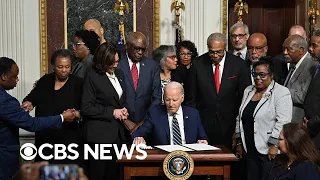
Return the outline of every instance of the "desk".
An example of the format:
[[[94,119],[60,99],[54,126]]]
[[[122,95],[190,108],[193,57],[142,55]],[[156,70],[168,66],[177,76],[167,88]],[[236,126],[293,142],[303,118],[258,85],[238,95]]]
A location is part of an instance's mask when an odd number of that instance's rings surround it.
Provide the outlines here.
[[[192,158],[194,162],[194,170],[192,175],[222,175],[225,180],[230,179],[230,164],[233,162],[238,161],[238,158],[229,150],[223,146],[216,146],[222,149],[219,151],[210,151],[192,152],[188,152]],[[119,163],[122,163],[124,167],[124,180],[130,180],[132,176],[165,176],[163,170],[163,162],[168,153],[164,151],[160,150],[146,150],[147,154],[147,159],[141,160],[135,159],[135,154],[142,155],[139,153],[135,152],[131,160],[127,160],[125,156],[120,160],[116,161]]]

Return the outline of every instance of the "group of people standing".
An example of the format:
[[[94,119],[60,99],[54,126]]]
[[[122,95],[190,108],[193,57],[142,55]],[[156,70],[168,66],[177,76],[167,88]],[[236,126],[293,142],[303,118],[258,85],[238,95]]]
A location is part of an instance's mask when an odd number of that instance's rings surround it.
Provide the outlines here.
[[[233,50],[227,51],[227,37],[221,33],[212,33],[207,40],[208,52],[199,56],[195,44],[190,41],[183,41],[177,46],[162,45],[154,50],[151,58],[145,57],[147,45],[146,37],[140,32],[131,33],[127,38],[126,53],[119,52],[114,44],[105,40],[103,36],[104,31],[99,21],[91,19],[84,24],[84,30],[76,31],[73,46],[73,54],[63,48],[54,52],[50,59],[55,71],[40,78],[33,89],[25,98],[21,106],[27,113],[36,108],[35,117],[44,117],[70,113],[64,120],[76,119],[72,122],[63,122],[60,128],[44,129],[53,126],[53,124],[31,130],[36,131],[35,142],[36,146],[46,143],[54,144],[87,143],[92,149],[97,144],[119,144],[129,143],[166,144],[201,143],[225,146],[234,150],[239,157],[245,160],[242,167],[231,168],[235,173],[235,178],[254,180],[259,179],[303,179],[319,179],[320,156],[309,135],[316,136],[320,130],[319,125],[319,82],[318,63],[314,58],[320,58],[320,32],[311,39],[309,54],[306,38],[299,30],[305,30],[300,26],[293,26],[283,45],[283,54],[276,58],[266,57],[268,48],[266,35],[257,32],[250,36],[248,27],[244,24],[235,24],[229,29]],[[89,179],[121,179],[121,170],[115,161],[96,160],[91,157],[87,162],[80,158],[76,161],[50,161],[54,163],[76,163],[84,167]],[[0,130],[20,127],[30,130],[30,128],[9,120],[6,114],[0,113]],[[2,58],[0,62],[1,87],[6,90],[7,77],[15,66],[6,71],[2,70]],[[126,119],[142,125],[131,135],[124,125]],[[5,180],[12,176],[13,171],[3,171],[0,163],[0,178]],[[1,147],[6,141],[0,138],[0,162],[3,153]],[[46,149],[45,154],[53,154],[53,150]],[[6,102],[0,97],[0,107]],[[80,145],[78,152],[83,151]],[[74,55],[77,61],[72,61]],[[113,156],[114,152],[110,149]],[[38,156],[37,161],[41,160]]]

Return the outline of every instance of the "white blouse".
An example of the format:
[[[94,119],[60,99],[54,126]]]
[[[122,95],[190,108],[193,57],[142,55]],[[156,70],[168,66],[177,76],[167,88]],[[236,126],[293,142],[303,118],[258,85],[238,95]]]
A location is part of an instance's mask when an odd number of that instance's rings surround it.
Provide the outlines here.
[[[106,74],[113,86],[117,93],[119,97],[119,99],[120,99],[123,93],[122,87],[121,86],[119,82],[117,77],[116,77],[114,72],[111,76],[107,71]]]

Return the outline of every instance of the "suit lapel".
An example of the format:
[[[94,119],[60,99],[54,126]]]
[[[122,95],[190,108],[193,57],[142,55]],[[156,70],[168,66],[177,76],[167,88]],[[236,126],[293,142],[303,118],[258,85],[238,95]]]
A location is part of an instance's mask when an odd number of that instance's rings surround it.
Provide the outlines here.
[[[205,78],[206,76],[208,79],[207,83],[208,82],[210,82],[213,88],[212,90],[216,93],[214,93],[216,97],[217,93],[215,83],[213,69],[212,60],[211,62],[209,55],[208,57],[208,53],[204,59],[205,60],[203,66],[204,64],[203,69],[206,74]]]
[[[71,74],[75,74],[83,65],[83,62],[79,62],[81,61],[77,62],[75,65],[75,67],[72,71]]]
[[[122,54],[123,57],[121,61],[120,60],[121,68],[123,71],[125,75],[126,77],[127,75],[127,79],[131,85],[131,86],[134,90],[134,86],[132,77],[129,64],[129,61],[126,54]]]
[[[169,126],[170,128],[169,124],[168,115],[166,109],[165,111],[165,106],[163,106],[163,110],[164,114],[163,112],[162,115],[160,118],[160,122],[162,122],[162,126],[166,134],[166,139],[167,137],[168,144],[170,144],[170,133]]]
[[[136,97],[140,97],[138,96],[142,93],[143,89],[144,82],[146,82],[146,79],[150,77],[144,75],[149,74],[145,71],[147,71],[147,69],[145,65],[145,60],[141,60],[139,64],[140,68],[139,70],[139,74],[138,85],[136,93]]]
[[[184,130],[185,138],[187,145],[190,141],[189,142],[190,138],[189,136],[190,136],[192,132],[188,132],[190,131],[189,127],[191,127],[196,128],[192,126],[193,125],[189,123],[193,120],[188,119],[190,118],[190,117],[187,111],[184,111],[184,107],[182,105],[183,118],[184,126]]]
[[[254,119],[257,113],[260,109],[270,98],[272,94],[275,84],[275,83],[273,80],[270,85],[269,85],[267,89],[262,96],[262,97],[256,107],[254,111],[253,115]]]
[[[105,87],[110,87],[112,88],[108,88],[107,90],[109,89],[109,92],[113,94],[112,95],[118,104],[121,105],[120,102],[119,96],[113,85],[110,80],[106,74],[100,76],[102,76],[101,78],[106,80],[104,81],[106,81],[108,85]]]
[[[289,82],[290,85],[294,83],[298,78],[305,68],[309,62],[309,58],[311,58],[309,54],[308,53],[306,57],[305,57],[303,61],[298,68],[294,73]]]
[[[124,101],[125,93],[126,95],[125,89],[125,85],[123,79],[121,78],[124,78],[119,75],[119,71],[117,70],[116,69],[115,74],[118,80],[123,91],[123,93],[121,97],[120,98],[120,103]]]
[[[228,87],[228,81],[229,81],[228,77],[230,77],[230,73],[233,73],[233,68],[231,63],[227,56],[229,55],[226,53],[225,61],[223,69],[223,73],[221,79],[219,94],[220,95],[224,91],[223,89]]]

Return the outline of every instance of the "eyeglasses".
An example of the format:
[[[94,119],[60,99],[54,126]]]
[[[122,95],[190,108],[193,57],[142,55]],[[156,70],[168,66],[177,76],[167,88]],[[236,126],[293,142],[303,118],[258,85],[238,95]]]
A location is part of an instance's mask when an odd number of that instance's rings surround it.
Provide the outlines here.
[[[72,43],[73,48],[74,48],[81,45],[85,45],[85,43],[81,42],[77,42],[79,43]]]
[[[260,78],[264,78],[271,73],[263,72],[252,72],[252,76],[256,78],[257,77],[259,76]]]
[[[192,52],[187,52],[189,53],[180,53],[179,55],[182,57],[188,57],[192,56]]]
[[[264,47],[266,46],[255,47],[249,46],[248,47],[248,51],[253,52],[255,49],[256,51],[257,52],[262,52]]]
[[[167,56],[168,58],[173,59],[173,60],[177,58],[177,56],[175,55],[171,55],[173,56]]]
[[[231,34],[230,37],[234,39],[236,39],[238,37],[240,39],[245,38],[243,37],[247,35],[245,34]]]
[[[132,45],[134,44],[129,44],[134,50],[136,52],[140,52],[140,50],[143,54],[145,52],[147,48],[146,47],[142,48],[144,47],[139,47]]]
[[[224,50],[215,51],[209,50],[208,54],[209,52],[209,55],[216,55],[220,56],[224,55]]]

